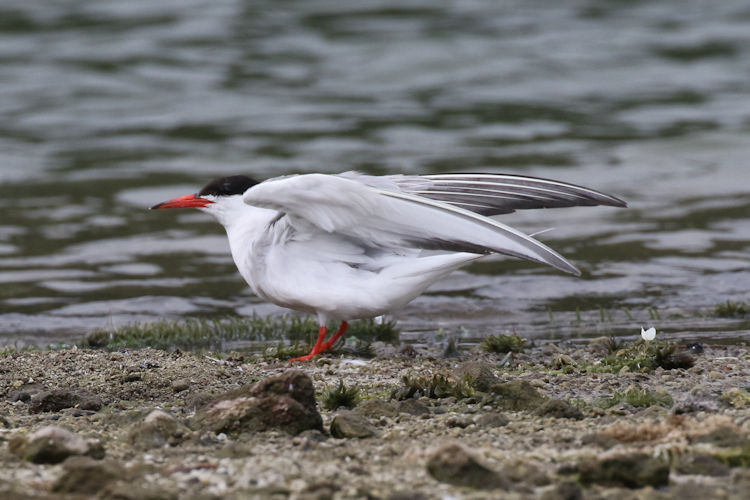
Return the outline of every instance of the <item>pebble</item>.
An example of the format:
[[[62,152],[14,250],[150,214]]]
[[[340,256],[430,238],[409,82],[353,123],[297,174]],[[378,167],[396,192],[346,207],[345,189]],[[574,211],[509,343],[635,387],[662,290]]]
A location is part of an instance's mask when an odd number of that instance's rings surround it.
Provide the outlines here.
[[[657,488],[669,485],[669,465],[664,461],[652,457],[644,453],[634,453],[590,461],[585,461],[579,464],[578,469],[580,482],[585,485],[598,484],[609,486],[617,486],[631,488],[641,488],[647,486]]]
[[[479,391],[486,392],[491,386],[500,382],[500,380],[494,373],[494,367],[489,363],[478,360],[473,360],[459,364],[455,369],[455,374],[460,378],[462,378],[468,382],[470,386]]]
[[[557,399],[552,399],[541,404],[535,411],[535,415],[558,418],[566,418],[579,420],[583,418],[583,414],[580,409],[563,400]]]
[[[116,462],[109,460],[97,460],[84,456],[71,456],[62,463],[63,473],[52,486],[52,491],[56,493],[63,493],[83,495],[96,495],[111,483],[125,476],[125,469]]]
[[[313,383],[309,376],[300,370],[288,370],[280,375],[267,378],[253,385],[246,385],[221,395],[198,411],[192,422],[192,426],[201,431],[206,430],[229,433],[264,431],[270,429],[279,429],[294,435],[309,429],[322,430],[322,419],[317,410]]]
[[[145,417],[142,422],[138,422],[132,426],[128,436],[129,442],[139,449],[144,450],[168,445],[175,446],[184,440],[189,435],[190,430],[169,413],[161,410],[154,410]]]
[[[63,389],[57,389],[59,390],[43,391],[33,394],[30,400],[30,410],[32,413],[49,412],[56,412],[66,408],[70,408],[74,407],[83,410],[97,411],[101,409],[103,405],[101,398],[86,391],[75,391]]]
[[[501,413],[493,411],[489,411],[481,414],[475,418],[475,422],[478,426],[490,428],[496,428],[505,426],[509,423],[509,419]]]
[[[432,452],[428,458],[426,466],[430,475],[438,481],[464,487],[483,489],[506,488],[509,482],[502,474],[489,468],[481,463],[462,445],[455,443],[449,443],[441,446]]]
[[[545,400],[541,393],[531,385],[528,381],[522,380],[514,380],[514,381],[493,385],[490,390],[495,396],[494,402],[496,406],[503,409],[515,411],[526,410],[533,410],[540,406]]]
[[[429,408],[420,402],[414,399],[409,399],[398,402],[398,409],[399,413],[405,413],[417,416],[427,414],[430,412]]]
[[[41,464],[51,464],[58,463],[73,455],[86,455],[95,458],[103,458],[105,453],[100,441],[93,439],[85,439],[61,427],[55,426],[46,426],[26,436],[18,436],[10,439],[9,450],[15,455],[31,462]]]
[[[378,398],[369,398],[363,400],[356,406],[355,411],[360,414],[370,418],[378,418],[383,417],[394,418],[399,414],[399,410],[396,405],[388,401]]]
[[[190,381],[186,379],[180,379],[173,381],[171,384],[171,388],[175,393],[180,392],[187,390],[190,386]]]
[[[334,416],[330,425],[330,432],[333,437],[338,438],[354,438],[361,439],[376,436],[377,432],[373,426],[368,422],[367,418],[359,414],[349,410],[339,410]]]

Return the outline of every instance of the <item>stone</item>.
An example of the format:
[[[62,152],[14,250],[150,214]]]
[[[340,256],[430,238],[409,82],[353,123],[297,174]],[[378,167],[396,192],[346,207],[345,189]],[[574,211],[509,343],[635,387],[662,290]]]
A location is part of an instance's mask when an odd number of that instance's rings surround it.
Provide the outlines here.
[[[408,491],[397,491],[390,494],[387,498],[387,500],[428,500],[431,498],[424,493],[416,491]]]
[[[687,456],[682,457],[675,467],[676,472],[683,474],[697,475],[716,476],[727,476],[730,472],[730,467],[710,455],[704,454]]]
[[[25,403],[29,403],[34,395],[44,390],[39,386],[35,384],[31,384],[20,387],[18,390],[10,392],[6,401],[13,402],[21,401]]]
[[[611,435],[601,432],[595,432],[582,436],[581,440],[581,444],[585,446],[588,445],[592,445],[597,446],[604,449],[608,449],[613,447],[619,444],[619,441]]]
[[[247,385],[220,395],[197,412],[192,422],[193,427],[200,430],[208,430],[218,433],[256,432],[271,429],[279,429],[294,435],[309,429],[322,430],[322,419],[317,409],[312,381],[304,372],[297,370],[289,370],[278,376],[270,377],[252,385]]]
[[[26,436],[18,436],[10,439],[9,450],[15,455],[29,461],[40,464],[53,464],[61,462],[70,456],[77,455],[85,455],[95,458],[103,458],[104,450],[100,441],[93,439],[85,439],[72,433],[66,429],[56,426],[46,426]]]
[[[459,365],[455,370],[455,374],[459,377],[464,378],[471,387],[479,391],[487,392],[491,386],[500,383],[500,380],[494,373],[493,365],[483,361],[467,361]]]
[[[731,423],[722,423],[704,433],[687,437],[691,443],[709,443],[716,446],[723,447],[745,446],[750,445],[750,439],[741,428]]]
[[[438,481],[458,486],[480,489],[507,488],[509,484],[508,480],[500,473],[489,468],[481,463],[462,445],[455,443],[451,443],[442,446],[432,452],[427,461],[426,467],[430,475]]]
[[[524,483],[535,486],[545,486],[551,483],[549,475],[537,464],[532,461],[521,459],[514,459],[505,463],[502,470],[504,476],[514,483]]]
[[[333,437],[338,438],[356,438],[361,439],[375,436],[377,433],[374,427],[367,421],[366,417],[354,412],[347,410],[339,410],[334,417],[330,425],[330,432]]]
[[[132,484],[132,482],[121,481],[117,481],[108,485],[96,498],[100,500],[178,500],[178,495],[176,492],[145,484]]]
[[[380,398],[369,398],[361,401],[357,406],[354,411],[369,418],[379,418],[383,416],[390,418],[394,418],[398,416],[399,410],[396,405],[388,401],[386,401]]]
[[[553,399],[542,403],[535,411],[535,415],[558,418],[566,418],[578,420],[583,419],[583,414],[580,409],[563,400],[557,399]]]
[[[411,414],[409,415],[419,416],[429,414],[430,412],[429,408],[417,400],[413,399],[407,399],[398,402],[398,411],[404,413]]]
[[[473,419],[467,415],[453,415],[447,419],[445,423],[447,427],[452,427],[465,428],[475,423],[474,422]]]
[[[103,405],[101,398],[86,391],[75,391],[64,389],[58,389],[50,391],[42,391],[32,395],[30,401],[30,410],[32,413],[51,412],[56,412],[66,408],[76,408],[84,410],[98,411]]]
[[[180,392],[187,390],[190,386],[190,381],[185,379],[180,379],[173,381],[171,384],[171,388],[175,393]]]
[[[478,426],[492,428],[496,428],[505,426],[509,423],[509,419],[499,412],[490,411],[492,412],[483,413],[476,418],[475,422]]]
[[[85,495],[93,495],[101,491],[111,483],[126,476],[124,468],[116,462],[109,460],[97,460],[84,456],[71,456],[62,463],[63,473],[52,486],[52,491],[56,493],[71,493]]]
[[[160,447],[167,445],[174,446],[180,443],[189,435],[190,431],[186,426],[179,422],[170,414],[161,410],[154,410],[145,417],[142,422],[138,422],[132,426],[128,436],[129,442],[137,448],[143,450]]]
[[[563,481],[563,482],[556,484],[544,489],[541,494],[540,500],[581,500],[584,498],[583,493],[579,485],[571,481]]]
[[[574,366],[575,362],[569,355],[561,353],[557,353],[554,357],[551,363],[552,368],[559,370],[567,366]]]
[[[524,380],[516,380],[510,382],[493,385],[489,391],[495,395],[494,402],[495,406],[508,410],[515,411],[534,410],[544,403],[546,398],[528,382]]]
[[[579,477],[580,482],[585,485],[598,484],[608,486],[634,488],[639,488],[650,486],[657,488],[669,485],[669,467],[667,463],[643,453],[633,453],[602,459],[582,462],[578,467]]]

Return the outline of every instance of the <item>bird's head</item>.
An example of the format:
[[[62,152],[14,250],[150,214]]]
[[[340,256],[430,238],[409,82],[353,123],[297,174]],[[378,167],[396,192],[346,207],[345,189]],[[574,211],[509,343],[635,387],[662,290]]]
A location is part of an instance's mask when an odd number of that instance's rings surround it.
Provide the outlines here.
[[[179,197],[154,205],[149,209],[186,208],[197,208],[215,217],[224,225],[230,219],[229,214],[247,207],[242,200],[243,193],[258,182],[251,178],[243,175],[237,175],[214,179],[197,193]]]

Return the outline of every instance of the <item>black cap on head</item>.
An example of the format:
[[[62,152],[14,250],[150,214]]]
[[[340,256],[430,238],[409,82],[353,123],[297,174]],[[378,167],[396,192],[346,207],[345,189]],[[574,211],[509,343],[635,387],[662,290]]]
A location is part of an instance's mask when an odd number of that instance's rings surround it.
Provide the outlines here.
[[[223,177],[215,179],[202,188],[198,195],[199,197],[208,195],[221,196],[239,195],[244,193],[247,189],[259,183],[248,176],[240,175],[234,176]]]

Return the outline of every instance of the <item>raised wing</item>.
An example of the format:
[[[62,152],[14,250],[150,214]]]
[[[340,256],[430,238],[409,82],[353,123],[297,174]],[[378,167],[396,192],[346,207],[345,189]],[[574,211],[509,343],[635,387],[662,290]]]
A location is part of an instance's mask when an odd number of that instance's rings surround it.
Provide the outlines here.
[[[521,209],[549,208],[604,205],[619,207],[627,207],[626,203],[618,198],[587,188],[567,183],[541,178],[504,174],[437,174],[418,176],[389,176],[404,192],[442,202],[487,216],[509,213]],[[414,179],[419,179],[425,182],[418,182]]]
[[[495,252],[550,265],[562,271],[577,275],[581,274],[572,264],[547,246],[520,232],[503,224],[454,205],[404,192],[393,191],[364,184],[353,178],[320,174],[308,174],[268,180],[249,189],[242,195],[246,204],[276,210],[288,216],[291,225],[299,231],[323,231],[361,240],[367,247],[414,248],[483,254]]]

